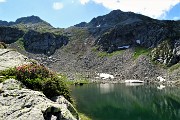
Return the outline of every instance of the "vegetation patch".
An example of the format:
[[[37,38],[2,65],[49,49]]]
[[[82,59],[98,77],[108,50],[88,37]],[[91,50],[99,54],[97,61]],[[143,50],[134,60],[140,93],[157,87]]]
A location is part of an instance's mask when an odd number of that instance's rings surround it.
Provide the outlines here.
[[[69,85],[76,85],[87,84],[91,83],[88,81],[90,80],[84,79],[80,80],[67,80],[65,83]]]
[[[20,38],[15,42],[21,50],[25,50],[24,45],[24,39],[22,38]]]
[[[111,53],[109,53],[102,51],[98,51],[97,56],[101,58],[108,57],[112,57],[123,53],[124,51],[125,50],[121,50],[119,51],[115,51]]]
[[[143,47],[137,46],[139,47],[135,47],[135,49],[134,53],[133,58],[136,59],[140,56],[143,55],[148,55],[149,54],[151,50]]]
[[[70,80],[66,79],[66,83],[69,85],[81,85],[90,83],[90,82],[87,77],[84,76],[84,75],[77,73],[79,74],[76,74],[75,80]]]
[[[180,69],[180,63],[178,63],[174,65],[169,68],[169,72],[173,72],[175,70]]]
[[[79,113],[79,115],[81,119],[82,120],[93,120],[91,118],[82,113]]]
[[[0,42],[0,49],[6,49],[7,47],[5,43],[4,42]]]
[[[23,65],[18,67],[7,69],[9,70],[0,71],[0,76],[4,76],[7,78],[14,78],[20,81],[27,87],[30,89],[41,91],[49,98],[53,97],[54,96],[63,95],[68,101],[72,102],[72,98],[71,98],[69,90],[64,81],[65,81],[65,77],[60,77],[55,73],[51,71],[47,68],[44,65],[33,62],[32,63]]]

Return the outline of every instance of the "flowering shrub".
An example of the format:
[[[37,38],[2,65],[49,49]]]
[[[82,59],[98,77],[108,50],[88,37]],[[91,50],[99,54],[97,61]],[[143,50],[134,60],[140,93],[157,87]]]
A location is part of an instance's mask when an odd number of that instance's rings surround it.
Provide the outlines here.
[[[23,81],[27,79],[33,79],[40,78],[38,79],[48,78],[56,75],[54,74],[56,73],[54,73],[44,66],[45,65],[34,63],[34,62],[29,64],[25,64],[21,66],[16,67],[16,75],[18,80]]]
[[[71,102],[72,102],[72,100],[69,94],[69,90],[64,82],[66,78],[64,77],[58,77],[57,74],[51,71],[46,67],[44,65],[33,62],[34,63],[26,64],[13,68],[9,69],[9,70],[2,71],[1,70],[0,75],[5,76],[6,76],[7,79],[9,76],[13,76],[13,78],[15,78],[20,81],[27,87],[31,89],[41,91],[49,98],[53,97],[54,96],[62,95],[68,100]]]

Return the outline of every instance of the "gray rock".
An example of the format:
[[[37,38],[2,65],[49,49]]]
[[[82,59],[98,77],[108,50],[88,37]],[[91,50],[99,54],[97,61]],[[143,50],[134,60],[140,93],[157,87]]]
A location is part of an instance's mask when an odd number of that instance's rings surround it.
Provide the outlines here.
[[[4,70],[12,67],[18,66],[23,64],[28,63],[27,57],[21,54],[14,50],[8,49],[0,49],[0,70]]]
[[[68,41],[69,41],[67,37],[61,35],[57,36],[52,33],[42,33],[35,31],[31,30],[25,34],[24,37],[24,46],[27,51],[35,53],[43,53],[47,55],[50,55],[54,53],[56,49],[57,49],[63,46],[63,45],[67,45]]]
[[[70,111],[68,106],[72,106],[64,97],[60,96],[57,102],[54,102],[49,99],[42,93],[38,91],[34,91],[29,89],[23,88],[21,83],[15,80],[11,79],[7,80],[1,84],[3,90],[0,94],[0,109],[1,107],[0,114],[0,120],[75,120],[79,119],[78,116],[77,111],[76,114],[77,116],[73,116]],[[75,112],[76,110],[72,107]]]

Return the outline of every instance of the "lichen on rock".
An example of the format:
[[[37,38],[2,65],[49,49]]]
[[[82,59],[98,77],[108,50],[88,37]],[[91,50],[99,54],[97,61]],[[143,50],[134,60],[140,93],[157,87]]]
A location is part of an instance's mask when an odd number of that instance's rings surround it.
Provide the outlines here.
[[[42,93],[38,91],[35,91],[22,87],[22,83],[13,79],[9,79],[2,83],[2,89],[1,87],[2,92],[0,94],[0,107],[1,109],[0,114],[0,118],[4,120],[30,120],[52,120],[54,119],[59,120],[63,119],[64,120],[78,120],[79,118],[78,114],[75,109],[74,107],[71,107],[71,112],[73,108],[74,110],[72,111],[76,112],[76,116],[73,116],[67,106],[72,106],[70,102],[67,101],[64,97],[60,96],[60,97],[64,102],[55,102],[49,99]]]

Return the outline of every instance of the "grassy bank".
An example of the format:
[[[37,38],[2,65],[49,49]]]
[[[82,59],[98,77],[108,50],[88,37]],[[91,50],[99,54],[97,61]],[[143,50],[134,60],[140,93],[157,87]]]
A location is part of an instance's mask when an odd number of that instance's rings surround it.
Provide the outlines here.
[[[93,120],[91,118],[82,113],[79,113],[79,118],[80,116],[81,120]]]

